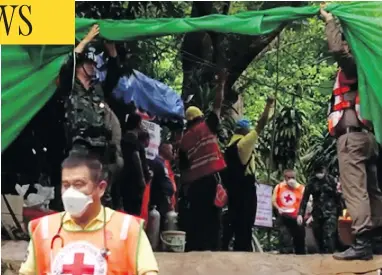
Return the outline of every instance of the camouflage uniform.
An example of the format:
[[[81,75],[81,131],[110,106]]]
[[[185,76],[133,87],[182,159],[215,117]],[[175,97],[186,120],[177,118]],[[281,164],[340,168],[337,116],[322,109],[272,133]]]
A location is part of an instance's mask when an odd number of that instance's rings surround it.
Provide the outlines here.
[[[79,147],[78,144],[88,145],[96,150],[102,150],[100,151],[106,150],[111,140],[111,131],[106,127],[105,118],[105,104],[99,95],[91,91],[87,93],[82,91],[74,90],[71,95],[70,95],[66,105],[66,125],[68,140],[71,146],[71,150],[75,150]],[[77,82],[75,86],[79,85]]]
[[[60,74],[60,88],[71,92],[70,93],[65,105],[66,113],[66,134],[70,153],[75,151],[84,150],[98,156],[106,168],[108,183],[108,187],[103,198],[103,204],[112,208],[111,187],[116,180],[116,176],[123,166],[123,160],[121,152],[121,126],[118,118],[106,102],[106,98],[113,100],[111,94],[119,79],[119,68],[117,58],[110,58],[108,62],[108,71],[105,82],[92,85],[86,90],[78,79],[76,79],[72,88],[73,64],[73,57],[70,56],[67,63],[62,68]],[[118,195],[118,189],[113,192]],[[119,198],[113,198],[114,201]],[[75,58],[79,58],[77,54]]]
[[[305,189],[299,211],[299,215],[304,217],[305,211],[310,195],[313,195],[313,204],[312,215],[313,219],[312,228],[321,253],[332,253],[335,251],[337,235],[337,223],[339,215],[340,203],[340,195],[337,191],[337,181],[331,176],[327,174],[324,178],[320,179],[316,177],[312,177]]]

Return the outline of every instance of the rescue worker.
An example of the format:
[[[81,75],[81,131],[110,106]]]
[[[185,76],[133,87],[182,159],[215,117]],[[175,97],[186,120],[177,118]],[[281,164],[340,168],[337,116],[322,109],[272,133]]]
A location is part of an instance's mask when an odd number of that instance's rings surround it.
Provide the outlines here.
[[[311,214],[312,216],[312,227],[315,238],[319,248],[320,253],[333,253],[335,252],[337,237],[337,226],[339,214],[340,214],[339,209],[341,202],[340,194],[337,191],[337,183],[333,177],[327,173],[327,169],[321,166],[316,169],[314,177],[310,179],[309,183],[305,187],[302,201],[299,209],[299,213],[297,220],[298,225],[302,226],[304,222],[304,218],[306,209],[310,196],[313,196],[313,206]]]
[[[26,260],[21,266],[19,273],[23,275],[46,274],[132,274],[153,275],[158,273],[158,266],[146,234],[142,228],[142,221],[138,218],[115,211],[102,205],[101,199],[107,187],[102,163],[96,157],[87,155],[82,152],[73,152],[62,164],[62,199],[65,211],[30,221],[29,227],[31,239]]]
[[[162,142],[159,148],[159,157],[163,162],[165,166],[165,170],[166,174],[170,181],[172,187],[173,193],[173,194],[170,198],[170,210],[175,210],[176,206],[176,197],[177,187],[174,172],[172,168],[171,163],[174,159],[174,153],[172,144],[166,141],[162,141]]]
[[[142,120],[141,115],[134,113],[128,115],[127,121],[125,126],[127,130],[122,140],[121,144],[123,155],[125,162],[125,168],[122,173],[121,193],[122,197],[124,210],[131,215],[139,216],[141,213],[142,201],[147,182],[149,181],[149,171],[146,160],[146,155],[144,147],[141,143],[138,138],[139,133],[142,131]]]
[[[156,206],[161,216],[161,229],[163,229],[164,222],[166,217],[166,213],[172,209],[171,203],[171,199],[175,191],[172,183],[169,177],[168,172],[165,165],[165,159],[161,155],[157,155],[154,160],[148,160],[149,166],[153,173],[153,177],[151,183],[150,206]],[[159,148],[159,150],[163,155],[165,151],[163,147],[171,146],[170,144],[162,143]],[[170,149],[172,148],[168,147]]]
[[[188,185],[186,193],[189,204],[186,234],[186,250],[190,251],[194,250],[199,251],[207,250],[214,251],[218,249],[219,242],[220,220],[220,209],[214,203],[215,198],[219,181],[219,172],[223,170],[226,166],[224,159],[219,147],[216,135],[218,130],[221,108],[224,94],[225,78],[225,72],[221,72],[218,81],[219,81],[215,98],[213,109],[206,118],[203,118],[203,114],[199,108],[192,106],[186,110],[187,128],[181,140],[179,148],[179,166],[181,173],[181,178],[182,184]]]
[[[259,136],[265,126],[268,120],[271,108],[274,102],[274,98],[268,98],[267,103],[255,129],[251,130],[250,123],[247,119],[238,120],[236,127],[235,133],[232,137],[225,151],[225,159],[227,164],[227,168],[224,172],[224,185],[227,189],[228,195],[228,219],[230,224],[224,226],[223,239],[223,250],[228,250],[228,245],[231,238],[231,232],[235,236],[234,247],[234,251],[253,251],[252,244],[252,229],[254,225],[256,215],[257,205],[254,150]]]
[[[330,134],[337,138],[337,151],[340,174],[340,180],[347,209],[352,219],[352,228],[355,238],[353,245],[342,253],[335,253],[334,258],[340,260],[369,260],[373,258],[372,247],[372,238],[382,236],[382,190],[378,187],[376,162],[378,154],[378,146],[372,131],[372,126],[370,122],[362,119],[360,112],[360,106],[357,77],[357,66],[348,45],[343,36],[332,15],[321,8],[321,14],[326,22],[326,33],[330,50],[339,66],[331,101],[328,119],[328,126]]]
[[[173,192],[174,192],[170,199],[170,206],[171,210],[175,210],[176,209],[177,201],[177,195],[176,197],[177,190],[177,186],[175,178],[175,174],[172,168],[171,162],[174,160],[174,153],[172,144],[168,142],[162,142],[159,148],[159,156],[164,162],[166,173],[167,174],[172,186]]]
[[[279,228],[279,237],[280,253],[285,254],[289,254],[293,253],[300,254],[305,254],[305,228],[297,224],[297,217],[304,191],[304,186],[296,182],[296,174],[294,170],[284,170],[284,180],[275,187],[272,198],[272,203],[278,215],[276,222]]]
[[[98,83],[96,76],[96,55],[89,49],[88,44],[98,35],[100,30],[98,25],[94,25],[82,41],[78,44],[74,50],[74,55],[70,55],[67,62],[62,66],[59,77],[59,89],[61,93],[69,95],[65,105],[66,113],[66,133],[70,151],[87,150],[91,149],[93,152],[97,152],[103,162],[108,168],[109,185],[103,199],[105,205],[112,207],[111,188],[113,184],[117,179],[117,175],[123,167],[123,161],[120,144],[121,140],[121,126],[117,117],[108,105],[107,101],[112,99],[112,91],[117,84],[120,76],[119,63],[116,48],[114,43],[110,42],[105,42],[105,49],[109,59],[107,63],[107,75],[105,80],[102,84]],[[73,79],[73,72],[75,76]]]

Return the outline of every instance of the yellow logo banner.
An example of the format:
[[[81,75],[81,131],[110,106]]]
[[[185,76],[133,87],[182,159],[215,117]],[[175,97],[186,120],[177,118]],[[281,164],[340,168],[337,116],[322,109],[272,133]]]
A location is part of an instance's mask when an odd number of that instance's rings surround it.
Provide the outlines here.
[[[58,0],[54,1],[50,0],[0,0],[0,44],[27,45],[48,45],[57,44],[61,45],[74,43],[75,35],[75,0]]]

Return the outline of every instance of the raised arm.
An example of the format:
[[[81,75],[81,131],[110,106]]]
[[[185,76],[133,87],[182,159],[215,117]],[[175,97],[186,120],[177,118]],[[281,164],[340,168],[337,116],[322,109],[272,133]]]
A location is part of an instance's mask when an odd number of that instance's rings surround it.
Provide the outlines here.
[[[240,159],[243,165],[246,165],[250,159],[252,155],[252,153],[255,148],[258,138],[259,135],[265,126],[268,121],[270,114],[270,110],[271,110],[274,103],[274,99],[272,98],[268,98],[263,112],[259,120],[255,129],[251,131],[242,138],[240,140],[237,145],[239,152]]]
[[[109,57],[109,59],[107,63],[107,71],[106,78],[103,84],[103,89],[105,97],[108,99],[112,96],[112,92],[118,83],[119,80],[121,76],[120,64],[119,61],[115,44],[114,42],[105,42],[105,48],[107,53]]]
[[[88,43],[92,41],[99,33],[99,25],[93,25],[89,32],[85,37],[76,47],[74,50],[74,56],[72,52],[69,54],[67,62],[61,67],[59,77],[59,89],[61,94],[71,93],[70,92],[72,88],[72,84],[75,70],[74,68],[75,64],[75,60],[78,60],[78,55],[82,54],[86,47]]]
[[[339,27],[336,23],[332,14],[327,12],[322,8],[321,8],[320,12],[326,23],[326,27],[325,30],[328,42],[329,51],[332,53],[334,58],[340,67],[348,78],[357,78],[357,70],[355,61],[353,56],[350,52],[347,42],[343,40],[343,35]]]
[[[268,97],[267,100],[266,105],[262,114],[259,120],[258,121],[255,129],[258,135],[260,135],[260,134],[266,125],[268,121],[270,115],[270,111],[272,108],[274,104],[275,99],[272,97]]]

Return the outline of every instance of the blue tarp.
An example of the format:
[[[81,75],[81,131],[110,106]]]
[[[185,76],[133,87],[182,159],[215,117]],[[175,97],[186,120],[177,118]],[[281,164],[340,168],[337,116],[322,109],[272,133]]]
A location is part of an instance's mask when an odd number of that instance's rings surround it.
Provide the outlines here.
[[[166,85],[156,80],[151,78],[136,70],[133,70],[134,73],[129,77],[125,76],[121,77],[116,88],[114,89],[113,93],[116,98],[123,98],[124,102],[127,103],[134,101],[136,106],[153,115],[163,118],[184,118],[184,105],[180,96],[172,89]],[[105,79],[106,71],[99,71],[98,74],[101,82]],[[98,57],[98,69],[103,65],[102,57]]]

